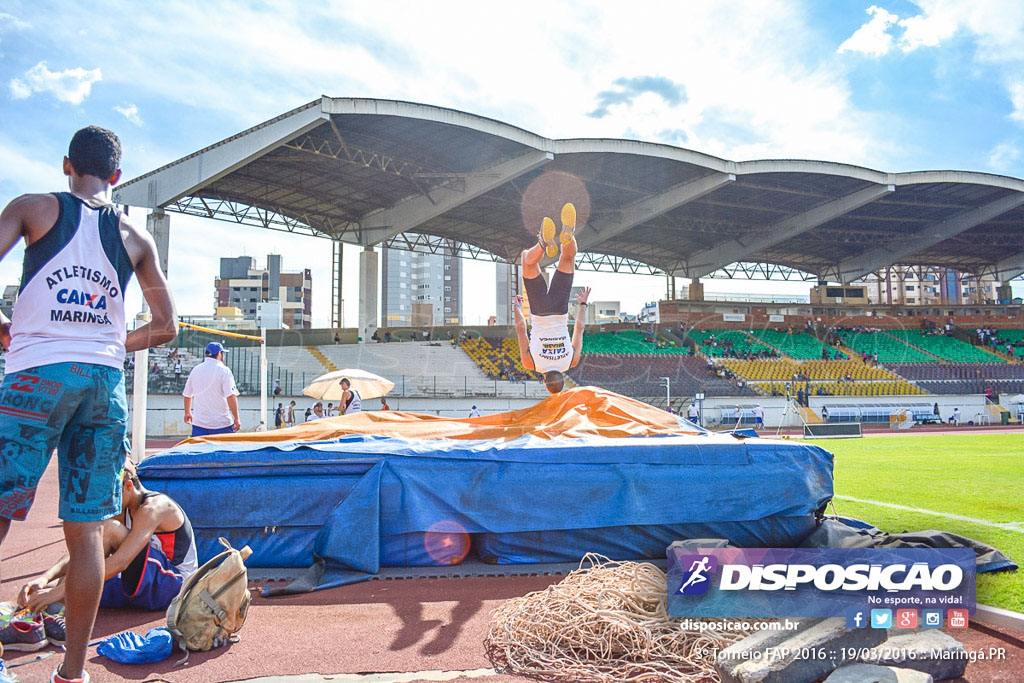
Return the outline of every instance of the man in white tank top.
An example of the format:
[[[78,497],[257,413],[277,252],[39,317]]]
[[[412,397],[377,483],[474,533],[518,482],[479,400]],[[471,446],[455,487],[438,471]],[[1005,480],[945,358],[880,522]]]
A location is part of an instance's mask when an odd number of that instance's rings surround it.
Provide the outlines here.
[[[13,200],[0,215],[0,255],[6,255],[20,238],[26,242],[21,290],[10,321],[0,312],[0,342],[8,351],[5,376],[0,384],[0,453],[4,453],[0,477],[0,544],[14,519],[24,520],[33,501],[38,483],[55,448],[58,452],[60,492],[59,510],[69,555],[66,584],[66,657],[53,678],[56,682],[82,680],[85,657],[100,597],[104,574],[103,521],[120,513],[127,415],[123,369],[126,353],[172,341],[178,331],[174,307],[151,235],[131,223],[109,200],[109,187],[120,179],[120,142],[112,132],[91,125],[74,134],[62,167],[69,179],[70,193],[24,195]],[[134,272],[152,312],[152,321],[126,335],[124,289]]]
[[[554,223],[550,218],[544,217],[538,243],[522,253],[523,280],[530,306],[532,329],[529,337],[522,309],[522,296],[515,297],[515,325],[523,366],[528,370],[535,370],[543,375],[545,386],[552,395],[559,392],[564,388],[564,372],[580,363],[586,309],[590,288],[585,286],[577,295],[578,308],[571,340],[568,330],[568,306],[574,271],[574,259],[578,249],[575,238],[576,211],[572,204],[565,204],[561,212],[562,228],[555,243],[556,232]],[[545,283],[539,265],[545,254],[552,258],[559,253],[559,242],[561,246],[557,268],[551,278],[550,287]]]

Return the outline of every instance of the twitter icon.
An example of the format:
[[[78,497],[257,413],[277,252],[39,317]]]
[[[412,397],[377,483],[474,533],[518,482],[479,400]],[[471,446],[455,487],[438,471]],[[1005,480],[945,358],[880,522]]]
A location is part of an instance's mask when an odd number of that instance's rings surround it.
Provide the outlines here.
[[[871,609],[871,627],[877,629],[888,629],[892,627],[892,611],[889,609]]]

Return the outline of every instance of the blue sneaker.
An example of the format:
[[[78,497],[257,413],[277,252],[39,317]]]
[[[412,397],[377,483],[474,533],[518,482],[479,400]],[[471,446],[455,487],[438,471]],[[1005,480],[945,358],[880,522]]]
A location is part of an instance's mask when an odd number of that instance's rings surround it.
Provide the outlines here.
[[[47,647],[49,643],[46,637],[42,621],[28,620],[15,620],[10,622],[0,630],[0,642],[5,650],[18,651],[36,651]]]

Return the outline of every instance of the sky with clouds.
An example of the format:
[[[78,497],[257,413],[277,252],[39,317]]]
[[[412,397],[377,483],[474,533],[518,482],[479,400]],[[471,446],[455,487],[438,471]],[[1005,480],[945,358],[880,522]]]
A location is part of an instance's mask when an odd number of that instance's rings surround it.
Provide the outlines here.
[[[59,162],[75,129],[93,123],[113,129],[123,138],[125,178],[136,176],[322,95],[404,99],[449,107],[501,120],[550,137],[614,137],[663,142],[735,160],[759,158],[811,158],[853,163],[888,171],[960,169],[1024,176],[1024,4],[1018,0],[880,0],[876,2],[793,0],[621,3],[524,2],[500,5],[476,2],[101,2],[80,3],[4,0],[0,12],[0,203],[23,193],[65,188]],[[314,280],[314,323],[326,326],[330,313],[330,253],[305,238],[171,215],[170,280],[182,314],[212,313],[213,287],[219,256],[283,254],[285,269],[312,268]],[[664,294],[663,278],[586,274],[597,290],[615,291],[627,312]],[[484,321],[494,308],[493,288],[476,287],[466,294],[466,322]],[[345,252],[346,323],[355,324],[357,251]],[[16,247],[0,264],[0,285],[18,282],[22,249]],[[762,283],[709,281],[706,291],[765,291]],[[493,282],[493,265],[466,261],[468,280]],[[807,293],[805,284],[772,285],[779,293]],[[128,305],[135,311],[140,298],[133,288]]]

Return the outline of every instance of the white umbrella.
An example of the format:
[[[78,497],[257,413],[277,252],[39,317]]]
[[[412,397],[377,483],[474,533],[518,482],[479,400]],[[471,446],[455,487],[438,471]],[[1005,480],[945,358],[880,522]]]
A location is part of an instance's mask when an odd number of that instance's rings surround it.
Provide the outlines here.
[[[303,389],[303,394],[312,398],[331,401],[338,401],[342,398],[343,390],[341,383],[341,379],[348,379],[351,385],[362,399],[378,398],[387,394],[395,387],[394,382],[370,372],[358,369],[340,369],[323,375],[315,379]]]

